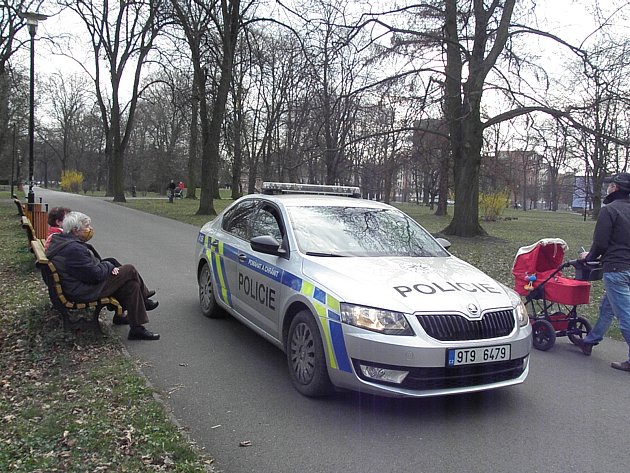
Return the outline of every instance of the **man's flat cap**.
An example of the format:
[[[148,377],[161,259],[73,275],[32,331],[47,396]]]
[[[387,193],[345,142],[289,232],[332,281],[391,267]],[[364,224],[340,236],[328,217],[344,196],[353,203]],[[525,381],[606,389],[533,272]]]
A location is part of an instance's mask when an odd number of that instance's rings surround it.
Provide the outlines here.
[[[630,191],[630,173],[622,172],[606,178],[604,180],[605,183],[613,183],[617,185],[620,189],[626,191]]]

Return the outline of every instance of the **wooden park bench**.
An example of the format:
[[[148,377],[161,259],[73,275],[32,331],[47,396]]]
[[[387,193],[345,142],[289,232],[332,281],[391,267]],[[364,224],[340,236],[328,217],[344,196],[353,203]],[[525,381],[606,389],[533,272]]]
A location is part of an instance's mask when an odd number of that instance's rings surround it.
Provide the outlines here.
[[[42,242],[38,239],[31,240],[31,246],[36,259],[36,265],[41,271],[43,279],[48,288],[49,296],[54,308],[61,314],[64,330],[76,333],[81,331],[84,327],[95,332],[101,333],[101,327],[99,321],[99,315],[103,308],[115,311],[117,315],[122,316],[123,308],[117,299],[113,297],[103,297],[97,300],[89,302],[72,302],[64,295],[61,284],[60,276],[54,264],[46,256]]]

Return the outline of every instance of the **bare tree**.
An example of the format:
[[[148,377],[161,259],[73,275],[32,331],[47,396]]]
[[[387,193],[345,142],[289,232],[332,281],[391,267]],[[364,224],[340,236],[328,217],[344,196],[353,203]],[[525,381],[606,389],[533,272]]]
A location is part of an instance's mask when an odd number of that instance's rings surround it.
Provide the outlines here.
[[[77,141],[79,137],[77,133],[82,116],[85,112],[89,93],[87,84],[78,75],[66,76],[58,72],[50,77],[44,87],[48,101],[50,118],[52,122],[50,131],[54,134],[58,146],[49,141],[52,151],[59,160],[61,165],[61,172],[70,169],[80,170],[80,155]]]
[[[116,202],[125,202],[125,180],[124,167],[125,153],[134,125],[134,117],[138,100],[142,92],[140,85],[142,70],[161,27],[159,16],[162,0],[122,0],[113,4],[108,1],[100,3],[83,0],[60,0],[61,4],[75,12],[82,21],[89,35],[94,59],[92,67],[83,66],[94,82],[97,100],[106,137],[105,153],[110,159],[110,174],[108,184],[108,190]],[[130,99],[124,104],[123,94],[125,71],[131,69]],[[107,88],[104,83],[107,75]]]
[[[239,35],[243,25],[243,16],[252,2],[242,6],[240,0],[215,0],[208,2],[185,2],[181,0],[171,0],[178,22],[183,29],[191,52],[194,74],[194,90],[198,93],[202,141],[201,174],[201,190],[200,203],[197,215],[216,215],[213,201],[218,192],[218,178],[221,135],[229,93],[234,71],[234,59]],[[208,104],[206,94],[208,79],[214,80],[213,95],[213,102]],[[209,55],[207,59],[216,69],[211,70],[202,63],[203,55],[206,50]],[[205,49],[205,41],[212,45],[209,51]],[[211,23],[212,31],[207,28]]]

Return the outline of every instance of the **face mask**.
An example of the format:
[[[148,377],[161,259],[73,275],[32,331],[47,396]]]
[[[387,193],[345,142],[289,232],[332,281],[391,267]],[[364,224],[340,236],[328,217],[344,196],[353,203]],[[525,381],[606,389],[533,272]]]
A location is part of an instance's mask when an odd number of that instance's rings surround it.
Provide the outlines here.
[[[93,236],[94,234],[94,230],[91,228],[87,229],[85,229],[79,236],[80,239],[85,242],[89,241]]]

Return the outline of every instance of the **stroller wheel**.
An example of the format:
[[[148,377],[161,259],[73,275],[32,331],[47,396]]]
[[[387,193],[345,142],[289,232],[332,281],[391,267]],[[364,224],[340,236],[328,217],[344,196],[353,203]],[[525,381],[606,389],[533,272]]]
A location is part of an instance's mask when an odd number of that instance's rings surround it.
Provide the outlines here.
[[[592,329],[590,322],[586,319],[582,317],[577,317],[577,318],[569,320],[568,331],[567,329],[569,339],[574,345],[579,340],[583,339]]]
[[[552,324],[548,321],[544,319],[535,320],[532,325],[533,345],[536,349],[543,351],[547,351],[554,345],[556,338],[555,330]]]

